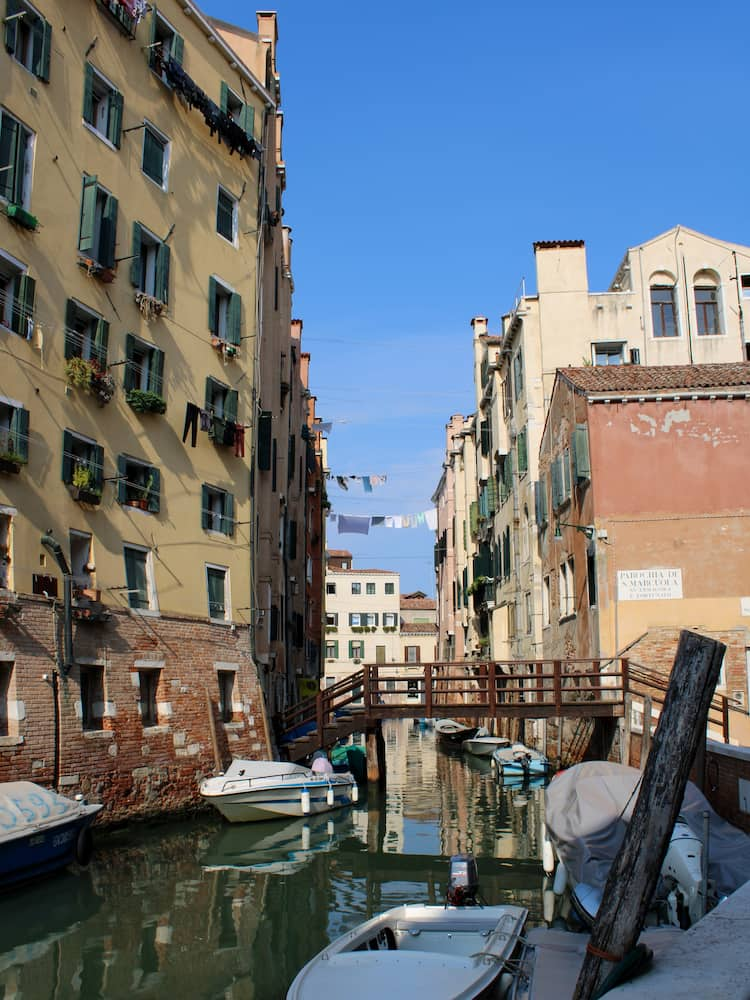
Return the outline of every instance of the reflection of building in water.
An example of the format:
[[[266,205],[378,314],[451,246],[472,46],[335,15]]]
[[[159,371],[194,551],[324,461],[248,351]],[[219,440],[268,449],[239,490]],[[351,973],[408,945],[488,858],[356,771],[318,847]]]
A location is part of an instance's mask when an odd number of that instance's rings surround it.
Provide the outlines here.
[[[389,852],[400,852],[404,850],[404,822],[408,821],[435,824],[439,815],[434,792],[437,782],[437,766],[434,737],[431,731],[420,728],[420,724],[409,719],[385,723],[383,729],[387,759],[387,802],[383,850]]]

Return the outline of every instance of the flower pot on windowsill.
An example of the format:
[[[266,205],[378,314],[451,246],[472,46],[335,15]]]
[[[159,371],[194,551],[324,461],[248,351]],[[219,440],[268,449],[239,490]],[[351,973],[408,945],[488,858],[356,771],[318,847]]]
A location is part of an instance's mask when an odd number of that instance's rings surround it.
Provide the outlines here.
[[[71,486],[70,490],[72,498],[78,502],[89,505],[96,506],[101,503],[101,493],[90,488]]]
[[[20,205],[16,204],[9,204],[6,209],[6,214],[9,219],[18,225],[30,231],[37,231],[39,224],[37,218]]]
[[[147,322],[154,318],[158,318],[166,312],[166,304],[148,293],[139,290],[135,292],[135,301],[142,315]]]
[[[127,500],[126,500],[124,505],[144,510],[148,510],[148,499],[138,498],[132,498]]]
[[[131,408],[136,412],[141,413],[152,413],[163,414],[166,410],[166,402],[159,394],[147,390],[131,389],[126,393],[126,401]]]
[[[25,460],[19,455],[15,453],[8,453],[0,456],[0,472],[15,474],[20,473],[21,466],[25,464]]]

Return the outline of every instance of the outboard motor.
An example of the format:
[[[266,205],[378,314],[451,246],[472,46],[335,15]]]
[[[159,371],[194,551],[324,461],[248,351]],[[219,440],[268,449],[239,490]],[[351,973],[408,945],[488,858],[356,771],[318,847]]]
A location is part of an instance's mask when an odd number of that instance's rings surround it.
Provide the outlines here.
[[[465,853],[452,856],[449,865],[449,882],[446,897],[447,904],[454,906],[472,906],[477,905],[477,897],[479,889],[478,871],[476,861],[472,854]]]

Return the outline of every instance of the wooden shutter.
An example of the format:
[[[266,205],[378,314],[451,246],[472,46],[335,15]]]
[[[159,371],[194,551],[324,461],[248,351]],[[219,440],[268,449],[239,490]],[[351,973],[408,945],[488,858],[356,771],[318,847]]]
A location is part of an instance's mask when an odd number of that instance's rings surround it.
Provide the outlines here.
[[[218,325],[217,281],[211,275],[209,279],[208,304],[208,325],[210,333],[217,334]]]
[[[563,482],[563,500],[569,499],[571,495],[571,458],[569,449],[565,449],[562,458]]]
[[[235,345],[239,345],[241,341],[241,299],[240,295],[236,293],[232,293],[229,298],[227,313],[227,331],[226,338],[229,343]]]
[[[127,333],[125,339],[125,347],[126,363],[124,367],[123,387],[127,391],[135,389],[139,382],[133,359],[136,339],[132,333]]]
[[[7,169],[3,169],[0,173],[0,195],[10,202],[17,202],[15,197],[19,139],[19,124],[7,114],[3,113],[0,131],[0,160]]]
[[[224,416],[227,421],[236,422],[237,420],[238,402],[238,390],[227,390],[226,393],[224,405]]]
[[[257,462],[259,470],[265,471],[269,471],[271,467],[271,448],[272,426],[272,415],[271,411],[261,411],[258,420]]]
[[[575,477],[578,482],[585,482],[590,480],[591,474],[587,425],[585,424],[580,424],[575,427],[572,440],[573,450],[573,461],[575,472]]]
[[[127,461],[126,456],[119,454],[117,460],[117,499],[120,504],[126,503],[127,499]]]
[[[142,226],[137,222],[133,222],[132,246],[131,251],[132,257],[131,261],[130,276],[131,284],[135,287],[140,289],[143,281],[143,261],[141,256],[142,242]]]
[[[297,556],[297,521],[290,521],[288,528],[288,558],[294,560]]]
[[[109,140],[115,147],[119,149],[121,144],[121,136],[122,120],[124,101],[123,95],[117,91],[112,91],[110,95],[109,117],[108,124],[108,132],[107,136]]]
[[[94,74],[93,67],[87,62],[85,65],[84,80],[83,103],[82,115],[84,120],[89,124],[93,124],[93,92]]]
[[[250,104],[245,104],[243,107],[240,119],[240,124],[247,135],[251,138],[253,137],[254,129],[254,108]]]
[[[51,26],[49,22],[40,18],[34,26],[34,59],[33,70],[36,76],[44,82],[49,82],[50,70],[51,40]]]
[[[288,474],[287,476],[288,482],[291,482],[294,474],[294,467],[296,459],[296,439],[294,435],[289,435],[288,442],[288,466],[287,470]]]
[[[165,353],[159,349],[153,349],[151,357],[151,361],[149,383],[149,389],[166,400],[166,395],[164,389],[164,367]]]
[[[170,249],[168,245],[162,242],[157,249],[155,275],[155,297],[160,301],[166,305],[168,302],[169,282],[170,264]]]
[[[144,130],[142,158],[142,171],[157,184],[162,185],[164,178],[164,147],[161,141],[147,126]]]
[[[108,337],[109,333],[109,322],[100,317],[97,322],[95,337],[95,359],[100,367],[105,368],[107,363]]]
[[[548,522],[547,505],[546,480],[538,480],[534,486],[535,512],[535,519],[538,528],[543,528]]]
[[[149,512],[158,513],[160,509],[160,470],[156,467],[150,466],[147,471],[147,478],[152,475],[153,479],[147,502],[147,508]]]
[[[201,528],[207,531],[210,527],[209,496],[209,489],[206,483],[201,485],[201,507],[200,511],[201,521]]]
[[[28,337],[30,325],[33,320],[35,297],[35,280],[25,273],[19,277],[18,286],[17,301],[14,301],[11,322],[12,330],[23,337]]]
[[[63,442],[62,465],[61,476],[64,483],[70,484],[72,480],[73,465],[72,448],[73,436],[70,431],[66,430],[63,433]]]
[[[552,495],[552,504],[553,510],[560,506],[562,499],[562,467],[559,455],[553,461],[551,467]]]
[[[103,467],[104,451],[103,446],[97,445],[92,445],[92,460],[94,480],[94,487],[101,491],[103,487]]]
[[[173,36],[171,47],[171,57],[177,64],[182,65],[184,53],[184,41],[183,37],[175,33]]]
[[[83,175],[81,212],[80,222],[78,248],[81,253],[90,254],[94,252],[94,239],[97,186],[97,175]]]
[[[234,495],[228,492],[224,494],[224,505],[222,523],[222,531],[230,537],[234,535]]]
[[[24,407],[17,407],[12,412],[10,424],[10,432],[12,443],[10,450],[21,456],[24,461],[28,461],[28,455],[29,413]]]
[[[114,268],[115,258],[116,232],[118,205],[117,199],[112,195],[106,195],[101,225],[98,260],[101,265],[107,268]]]
[[[528,469],[527,438],[527,431],[525,427],[518,435],[517,440],[517,460],[519,473],[526,473]]]
[[[221,80],[220,89],[220,109],[224,114],[228,113],[228,99],[229,89],[227,83]]]
[[[16,40],[16,28],[18,19],[12,16],[20,12],[20,7],[19,0],[7,0],[6,11],[6,17],[4,25],[4,42],[6,50],[12,54],[15,52]]]

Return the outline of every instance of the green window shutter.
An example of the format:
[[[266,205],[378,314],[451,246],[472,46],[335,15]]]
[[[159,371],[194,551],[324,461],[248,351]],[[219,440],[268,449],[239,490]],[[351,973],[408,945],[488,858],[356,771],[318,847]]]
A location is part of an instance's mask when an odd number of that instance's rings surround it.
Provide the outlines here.
[[[477,501],[472,501],[470,504],[469,515],[469,519],[471,534],[476,535],[479,523],[479,506]]]
[[[576,480],[580,482],[590,481],[591,475],[587,427],[584,423],[583,425],[576,425],[572,439],[573,449],[573,460]]]
[[[540,480],[535,483],[534,489],[535,507],[535,519],[538,527],[542,529],[548,522],[547,503],[546,484],[544,480]]]
[[[0,132],[0,166],[9,169],[3,169],[0,173],[0,195],[12,203],[16,201],[15,193],[16,187],[17,164],[19,148],[19,124],[7,115],[2,114],[2,126]]]
[[[254,108],[248,104],[244,104],[240,121],[241,126],[247,135],[252,138],[254,131]]]
[[[266,471],[270,471],[271,465],[272,411],[261,411],[258,420],[257,462],[259,470]]]
[[[562,469],[560,456],[553,460],[551,467],[552,495],[552,506],[555,510],[560,506],[562,498]]]
[[[99,252],[99,263],[106,268],[114,268],[115,258],[116,233],[118,202],[114,196],[108,194],[106,198],[102,217]]]
[[[490,514],[494,514],[498,508],[498,492],[497,481],[493,475],[488,481],[487,485],[488,497],[488,508]]]
[[[84,81],[83,104],[82,117],[88,124],[93,124],[93,90],[94,74],[93,67],[88,62],[85,64]]]
[[[133,360],[135,344],[135,338],[133,334],[127,333],[125,339],[125,346],[126,364],[124,368],[124,372],[123,387],[127,392],[136,387],[138,381]]]
[[[75,303],[72,299],[68,299],[66,303],[65,326],[65,336],[64,355],[66,360],[76,356],[76,349],[75,336],[73,332],[73,328],[76,312],[76,307]]]
[[[127,465],[126,456],[119,454],[117,460],[117,474],[118,478],[117,485],[117,499],[120,504],[124,504],[127,500],[127,484],[126,479]]]
[[[152,361],[149,379],[149,390],[165,398],[164,385],[164,366],[165,354],[162,350],[154,349],[152,356]]]
[[[349,658],[353,658],[354,656],[354,641],[350,639],[349,644]]]
[[[170,249],[168,245],[164,243],[160,243],[157,250],[156,263],[155,286],[155,297],[166,305],[168,303],[170,260]]]
[[[296,439],[294,435],[290,435],[288,442],[288,463],[287,474],[288,482],[292,481],[294,474],[294,467],[296,463]]]
[[[12,15],[19,13],[20,7],[18,0],[7,0],[6,13],[6,18],[4,26],[4,42],[6,50],[10,53],[14,53],[16,42],[16,34],[17,18],[11,19]]]
[[[115,147],[119,149],[121,144],[121,134],[124,99],[122,94],[117,91],[111,91],[110,98],[109,116],[107,134],[108,139]]]
[[[163,184],[164,172],[164,148],[161,142],[147,127],[144,131],[142,158],[142,168],[144,173],[159,185]]]
[[[240,345],[241,337],[241,299],[240,295],[236,293],[232,293],[229,299],[227,315],[227,341],[231,344],[236,345]]]
[[[80,253],[92,253],[94,249],[95,211],[96,206],[97,180],[96,175],[83,174],[82,199],[78,247]]]
[[[177,34],[174,34],[171,47],[171,58],[180,65],[182,65],[184,53],[184,41],[183,37]]]
[[[11,320],[12,328],[17,334],[26,337],[33,319],[35,299],[35,280],[27,274],[22,274],[18,283],[18,293]]]
[[[234,498],[233,494],[226,492],[224,498],[224,508],[222,522],[222,531],[228,536],[232,537],[234,534]]]
[[[214,380],[210,376],[206,378],[204,408],[208,410],[212,410],[213,405],[212,401]]]
[[[94,478],[94,485],[97,490],[103,490],[103,469],[104,451],[103,446],[98,445],[94,445],[92,449],[92,462]]]
[[[109,323],[101,317],[97,322],[95,338],[95,359],[101,368],[105,368],[107,363],[108,335],[109,335]]]
[[[42,19],[38,24],[39,31],[38,42],[35,37],[34,46],[35,55],[34,62],[34,73],[44,82],[49,82],[50,74],[51,38],[52,31],[51,26],[47,21]]]
[[[63,433],[63,447],[62,462],[61,477],[64,483],[70,484],[72,480],[73,465],[72,448],[72,443],[73,437],[70,431],[65,430]]]
[[[160,470],[153,466],[148,469],[147,478],[152,475],[153,479],[148,497],[147,508],[149,512],[158,513],[160,509]]]
[[[563,454],[562,458],[563,476],[563,500],[569,499],[571,492],[571,465],[569,449],[566,449]]]
[[[132,257],[131,261],[130,276],[131,283],[135,288],[140,288],[143,280],[143,262],[141,256],[142,229],[138,222],[133,222],[133,228],[132,247],[131,251]]]
[[[226,420],[236,423],[237,419],[238,403],[238,390],[228,390],[226,394],[224,415]]]
[[[217,330],[218,322],[217,293],[217,282],[213,277],[209,277],[208,304],[208,326],[210,332],[216,334]]]
[[[156,47],[155,49],[158,10],[156,4],[151,4],[152,13],[150,43],[148,53],[149,66],[152,70],[156,68]]]
[[[334,640],[333,644],[334,650],[333,650],[335,659],[339,657],[339,642],[338,640]]]
[[[12,412],[10,427],[10,434],[12,442],[12,450],[27,462],[28,460],[29,413],[24,407],[17,407]]]
[[[490,426],[489,421],[481,421],[480,426],[480,446],[482,455],[487,456],[490,451]]]
[[[294,560],[297,556],[297,521],[290,521],[288,531],[289,535],[288,539],[289,547],[288,558]]]
[[[202,484],[201,489],[201,507],[200,511],[201,521],[201,528],[205,530],[209,529],[210,524],[209,507],[209,491],[206,484]]]
[[[517,440],[517,463],[519,473],[526,473],[528,469],[527,438],[527,431],[525,427],[518,435]]]
[[[220,88],[220,110],[226,115],[228,107],[228,100],[229,88],[225,81],[221,81]]]

